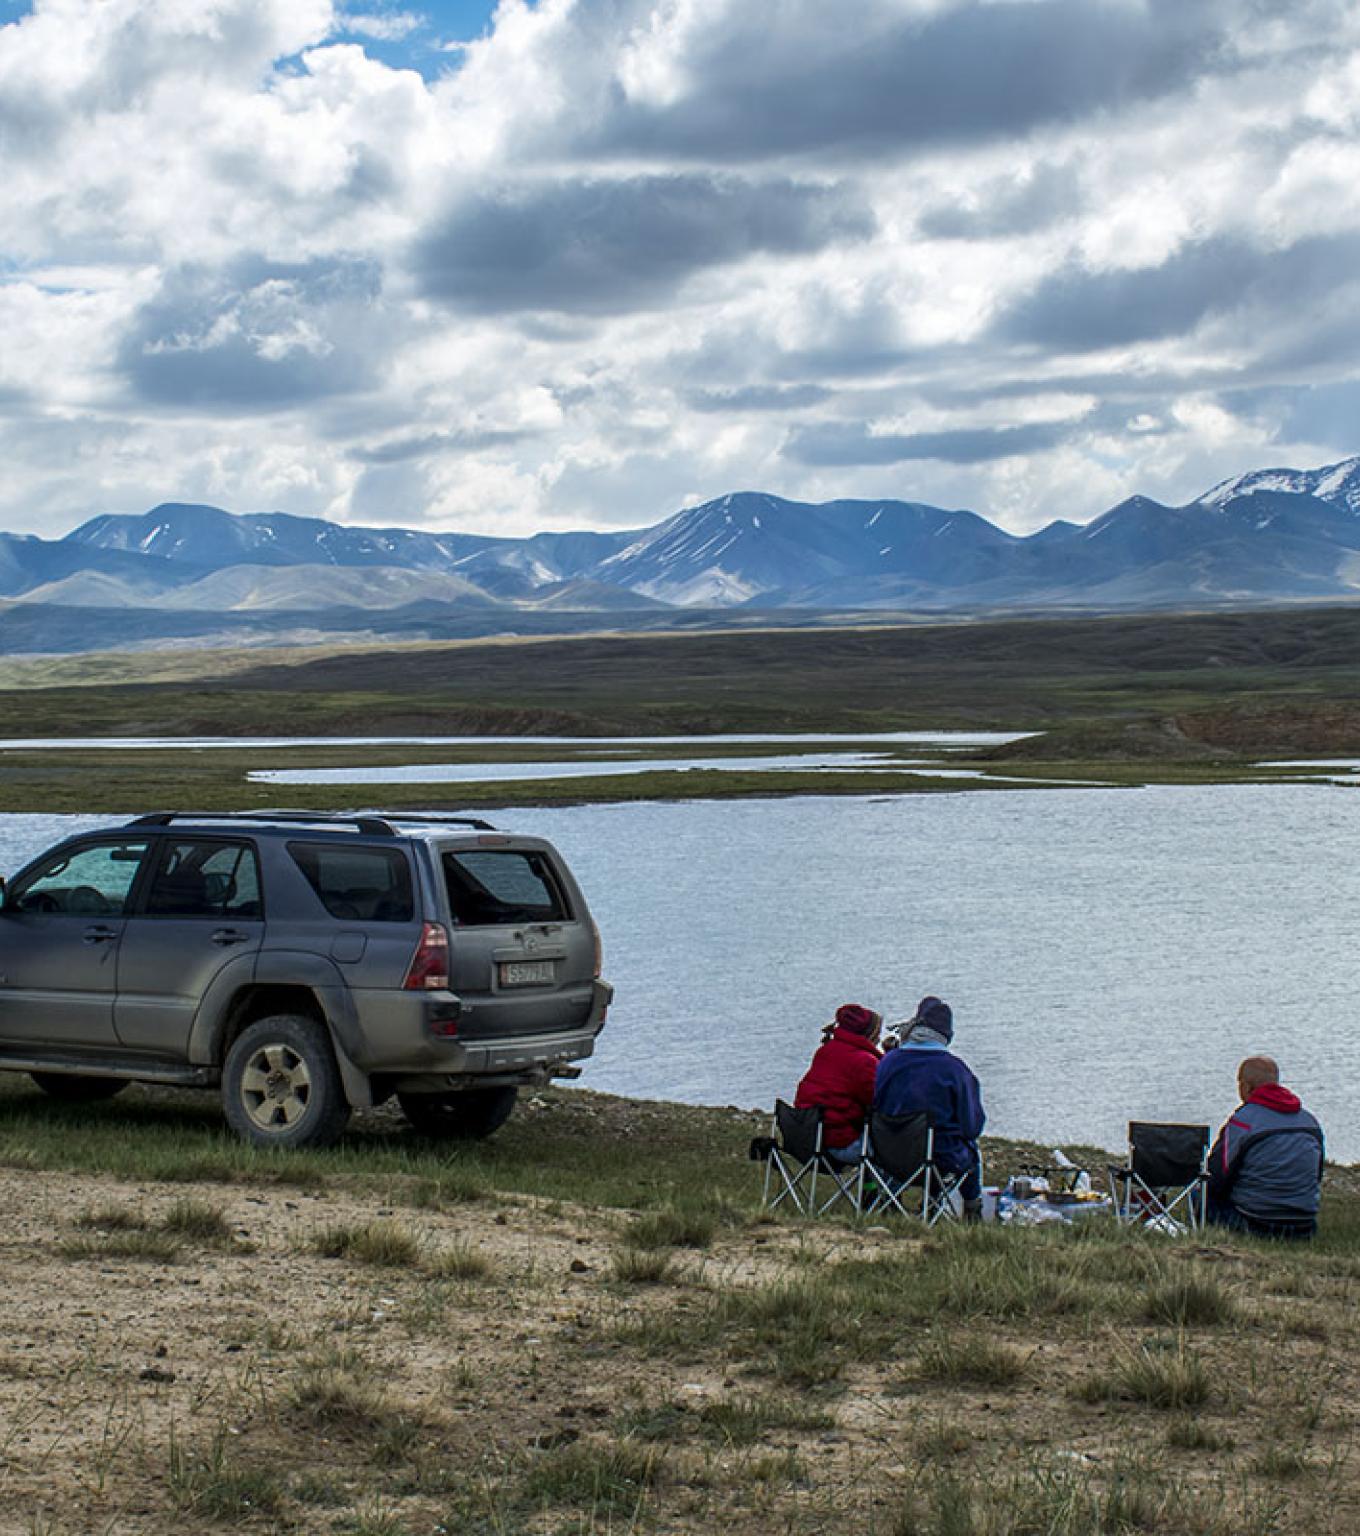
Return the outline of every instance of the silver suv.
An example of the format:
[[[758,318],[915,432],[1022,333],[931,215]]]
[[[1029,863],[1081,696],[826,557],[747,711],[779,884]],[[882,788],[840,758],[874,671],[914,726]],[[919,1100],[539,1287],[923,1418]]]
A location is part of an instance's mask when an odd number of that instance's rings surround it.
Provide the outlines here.
[[[558,852],[544,839],[504,834],[480,819],[377,813],[354,814],[162,812],[65,840],[0,885],[0,1070],[23,1071],[54,1098],[84,1102],[111,1097],[132,1081],[220,1088],[227,1121],[240,1136],[259,1145],[325,1145],[340,1136],[354,1107],[377,1105],[394,1095],[417,1130],[434,1135],[486,1137],[510,1116],[519,1087],[580,1074],[574,1062],[591,1055],[613,991],[600,977],[601,943],[583,896]]]

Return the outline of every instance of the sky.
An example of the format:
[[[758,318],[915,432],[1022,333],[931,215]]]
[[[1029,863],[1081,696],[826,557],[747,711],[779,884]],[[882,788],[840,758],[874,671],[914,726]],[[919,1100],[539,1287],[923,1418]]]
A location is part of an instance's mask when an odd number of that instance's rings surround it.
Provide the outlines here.
[[[974,509],[1021,533],[1060,517],[1083,521],[1134,492],[1177,504],[1248,468],[1326,464],[1360,451],[1360,7],[1348,0],[502,0],[0,0],[0,529],[57,536],[91,515],[180,500],[362,523],[520,535],[542,528],[645,526],[706,498],[749,488],[806,500],[892,497]]]

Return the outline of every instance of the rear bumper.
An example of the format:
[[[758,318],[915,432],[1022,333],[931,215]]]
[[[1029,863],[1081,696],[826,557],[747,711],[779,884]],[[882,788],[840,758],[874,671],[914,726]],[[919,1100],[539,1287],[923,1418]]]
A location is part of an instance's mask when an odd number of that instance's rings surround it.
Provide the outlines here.
[[[437,1037],[428,1026],[456,1015],[456,1001],[447,994],[408,994],[424,1003],[419,1042],[407,1038],[407,1050],[399,1053],[375,1053],[356,1065],[366,1072],[383,1074],[400,1092],[438,1092],[453,1088],[500,1083],[539,1084],[549,1081],[556,1067],[591,1056],[614,991],[607,983],[597,981],[592,984],[590,1007],[585,1020],[568,1028],[467,1039]]]
[[[459,1047],[445,1072],[401,1075],[393,1086],[401,1093],[439,1092],[472,1086],[519,1085],[544,1085],[555,1075],[554,1068],[593,1055],[595,1035],[583,1030],[557,1035],[474,1043]]]

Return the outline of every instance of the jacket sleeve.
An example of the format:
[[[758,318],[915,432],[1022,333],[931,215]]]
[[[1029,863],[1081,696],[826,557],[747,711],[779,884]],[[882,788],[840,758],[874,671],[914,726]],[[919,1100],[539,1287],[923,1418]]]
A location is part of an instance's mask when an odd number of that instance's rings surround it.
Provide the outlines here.
[[[980,1085],[975,1075],[968,1069],[961,1080],[960,1089],[960,1120],[964,1135],[970,1141],[976,1141],[981,1134],[986,1122],[986,1118],[981,1099]]]
[[[1230,1118],[1222,1127],[1210,1151],[1207,1163],[1208,1180],[1207,1185],[1207,1196],[1210,1201],[1217,1204],[1227,1204],[1238,1171],[1236,1159],[1232,1155],[1231,1143],[1233,1139],[1230,1132],[1234,1122]]]
[[[880,1060],[865,1051],[862,1061],[856,1063],[857,1074],[851,1090],[855,1100],[867,1116],[875,1100],[877,1075]]]

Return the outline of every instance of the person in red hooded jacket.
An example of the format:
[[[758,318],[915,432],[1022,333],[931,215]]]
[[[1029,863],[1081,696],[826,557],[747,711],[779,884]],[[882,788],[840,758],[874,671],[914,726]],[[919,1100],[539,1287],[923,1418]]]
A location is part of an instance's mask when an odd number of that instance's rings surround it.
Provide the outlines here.
[[[824,1029],[822,1043],[814,1054],[811,1065],[797,1087],[794,1108],[822,1107],[824,1148],[839,1162],[850,1163],[859,1160],[862,1129],[874,1096],[876,1072],[881,1055],[879,1043],[882,1026],[881,1014],[853,1002],[838,1008],[834,1023]]]

